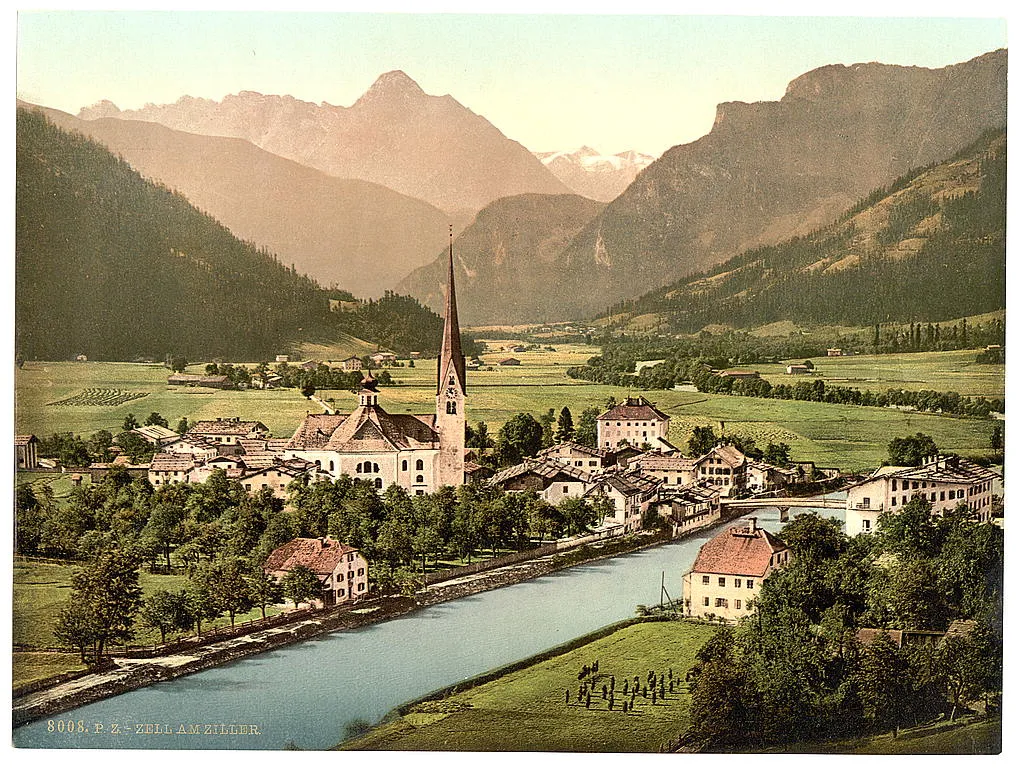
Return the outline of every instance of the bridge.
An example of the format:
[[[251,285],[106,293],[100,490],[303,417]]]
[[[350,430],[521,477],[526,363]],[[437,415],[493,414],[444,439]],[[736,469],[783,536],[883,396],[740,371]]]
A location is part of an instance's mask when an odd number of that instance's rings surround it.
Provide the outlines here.
[[[780,519],[784,522],[788,521],[790,508],[833,509],[846,509],[847,503],[845,499],[818,497],[794,498],[750,498],[736,499],[722,498],[720,502],[723,509],[738,510],[753,510],[763,508],[777,508],[780,513]]]

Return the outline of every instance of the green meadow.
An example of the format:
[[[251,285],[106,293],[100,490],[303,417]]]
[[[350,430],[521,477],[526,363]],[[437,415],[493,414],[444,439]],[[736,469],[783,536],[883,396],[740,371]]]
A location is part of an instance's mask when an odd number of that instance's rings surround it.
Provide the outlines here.
[[[87,436],[100,428],[116,432],[128,411],[141,418],[156,410],[174,424],[182,415],[194,420],[233,416],[263,421],[276,436],[290,436],[307,413],[320,411],[318,404],[302,397],[296,389],[225,391],[166,385],[168,370],[158,365],[92,362],[28,363],[16,375],[16,431],[44,436],[63,430]],[[852,471],[871,469],[883,459],[887,443],[894,437],[920,432],[931,435],[942,450],[971,455],[987,454],[995,422],[877,408],[668,391],[642,393],[672,417],[670,440],[683,447],[694,426],[705,425],[755,439],[763,447],[770,441],[789,443],[792,457]],[[512,352],[515,341],[487,341],[483,369],[468,372],[467,419],[486,422],[493,436],[510,416],[523,411],[539,416],[567,405],[575,416],[589,407],[603,407],[609,398],[620,400],[634,390],[568,379],[564,370],[600,352],[595,346],[553,345],[554,351]],[[889,387],[959,391],[964,394],[995,396],[1003,394],[1004,366],[974,364],[974,351],[818,358],[813,377],[873,390]],[[414,365],[390,369],[397,385],[381,388],[381,406],[394,413],[430,414],[434,410],[436,361],[419,359]],[[89,389],[117,389],[149,395],[115,406],[50,406]],[[325,390],[317,395],[342,412],[356,404],[353,393]],[[768,380],[792,382],[809,376],[786,376],[784,364],[756,366]],[[510,357],[521,361],[520,366],[503,366],[499,362]],[[199,364],[188,371],[203,371]]]
[[[683,677],[695,661],[696,652],[714,633],[716,627],[690,622],[650,622],[628,626],[592,642],[444,698],[418,703],[402,716],[345,745],[341,749],[483,751],[654,752],[676,740],[688,725],[690,700],[685,684],[656,702],[637,694],[628,713],[622,711],[622,684],[636,676],[643,684],[649,671]],[[577,700],[580,670],[596,661],[599,665],[590,705]],[[602,686],[610,686],[614,674],[616,695],[612,710],[602,695]]]

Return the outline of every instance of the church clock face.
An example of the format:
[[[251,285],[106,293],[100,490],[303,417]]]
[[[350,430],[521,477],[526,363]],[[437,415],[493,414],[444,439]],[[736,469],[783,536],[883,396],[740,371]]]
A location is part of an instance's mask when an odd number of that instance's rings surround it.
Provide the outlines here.
[[[445,392],[447,397],[452,399],[456,398],[458,393],[456,388],[450,385]]]

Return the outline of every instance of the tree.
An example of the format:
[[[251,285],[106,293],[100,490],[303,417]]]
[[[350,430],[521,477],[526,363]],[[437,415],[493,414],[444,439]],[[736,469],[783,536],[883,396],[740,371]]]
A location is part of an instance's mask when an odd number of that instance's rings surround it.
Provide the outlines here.
[[[122,432],[128,432],[139,427],[139,425],[135,417],[131,412],[124,419],[122,426]]]
[[[163,417],[158,413],[154,411],[146,418],[144,425],[148,426],[157,425],[165,428],[169,427],[169,421]]]
[[[309,398],[313,396],[316,391],[316,387],[311,383],[306,383],[301,386],[301,393],[304,397]]]
[[[95,630],[94,645],[95,660],[101,660],[107,644],[127,642],[134,637],[133,626],[134,617],[140,606],[142,593],[139,584],[138,573],[139,563],[135,556],[117,549],[101,551],[95,559],[74,575],[72,583],[72,591],[68,607],[74,612],[82,612],[92,619],[88,626]]]
[[[187,594],[184,590],[176,593],[165,590],[158,590],[146,598],[141,607],[140,620],[145,627],[159,630],[162,644],[166,643],[166,637],[169,632],[176,631],[185,631],[191,628],[193,621]]]
[[[297,609],[300,602],[304,602],[308,600],[320,600],[323,596],[323,587],[321,581],[311,569],[303,565],[299,565],[289,570],[281,581],[282,595],[292,600]]]
[[[745,739],[750,709],[749,687],[745,671],[733,655],[734,645],[732,631],[727,628],[720,628],[697,653],[698,663],[687,673],[687,680],[691,682],[691,740],[704,749],[737,745]]]
[[[189,421],[187,417],[183,416],[180,419],[176,427],[176,431],[179,435],[183,435],[187,433],[190,426]]]
[[[886,633],[880,631],[866,648],[860,662],[857,680],[859,693],[864,709],[865,716],[879,728],[892,731],[894,739],[897,735],[899,727],[906,724],[909,710],[908,698],[910,691],[910,674],[908,666],[891,637]]]
[[[688,441],[688,452],[691,457],[698,457],[704,454],[713,448],[717,442],[714,430],[711,426],[696,426],[692,431],[690,439]]]
[[[878,517],[878,531],[885,548],[907,559],[927,558],[937,555],[940,545],[940,533],[932,517],[932,506],[922,493],[914,494],[910,501],[897,510],[884,512]]]
[[[585,409],[580,414],[576,426],[574,434],[574,440],[578,443],[590,447],[597,447],[597,417],[602,413],[597,407]]]
[[[790,461],[790,445],[783,443],[779,443],[769,442],[769,443],[764,453],[763,460],[768,463],[777,466],[784,467],[789,465]]]
[[[575,434],[575,430],[572,416],[568,406],[564,406],[558,415],[557,426],[554,439],[559,443],[571,441]]]
[[[199,566],[193,573],[186,586],[187,605],[196,629],[196,635],[201,636],[202,621],[213,621],[220,615],[221,609],[218,605],[215,587],[216,578],[209,564],[205,563]]]
[[[993,449],[998,451],[1004,449],[1003,430],[1001,423],[997,423],[991,436],[990,444]]]
[[[59,612],[54,628],[54,636],[59,643],[77,649],[84,664],[87,660],[87,652],[94,650],[96,643],[102,632],[100,624],[91,607],[79,605],[76,599],[73,595]]]
[[[219,609],[228,613],[231,626],[234,626],[236,613],[245,613],[253,607],[253,602],[249,592],[250,585],[244,567],[244,562],[239,558],[224,558],[215,563],[212,567],[212,591],[214,602]]]
[[[527,413],[518,413],[508,420],[499,430],[497,442],[497,452],[500,462],[505,466],[518,464],[525,458],[535,455],[542,448],[543,427],[533,416]]]
[[[186,356],[179,354],[170,357],[170,366],[173,372],[184,372],[187,366],[188,361]]]
[[[541,447],[550,447],[554,442],[554,433],[552,427],[556,420],[553,408],[549,408],[541,417],[539,421],[542,427]]]
[[[277,581],[263,570],[257,567],[248,574],[246,578],[248,585],[248,593],[255,607],[260,607],[262,618],[266,619],[266,606],[282,601],[282,593],[281,588]]]
[[[924,458],[937,455],[938,449],[933,439],[927,435],[919,432],[915,435],[899,438],[895,438],[888,444],[888,461],[890,465],[903,466],[920,466]]]
[[[587,499],[579,497],[565,497],[558,503],[557,508],[566,527],[567,534],[572,535],[582,532],[595,522],[596,516],[594,510]]]
[[[945,680],[947,694],[953,706],[949,720],[954,719],[958,707],[967,707],[968,702],[979,699],[984,693],[1001,690],[1001,673],[1002,647],[993,630],[987,626],[979,624],[965,636],[951,635],[946,638],[938,651],[941,669]]]

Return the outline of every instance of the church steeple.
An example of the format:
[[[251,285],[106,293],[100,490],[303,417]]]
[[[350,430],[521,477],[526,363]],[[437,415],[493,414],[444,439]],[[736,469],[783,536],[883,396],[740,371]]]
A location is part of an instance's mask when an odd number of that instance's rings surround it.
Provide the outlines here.
[[[465,359],[461,346],[461,337],[458,320],[454,277],[453,236],[450,225],[449,261],[442,342],[438,362],[438,384],[437,393],[440,394],[445,387],[447,377],[452,371],[457,377],[459,385],[464,395],[466,388],[466,376]]]
[[[465,433],[466,367],[462,347],[457,312],[454,276],[453,239],[450,227],[449,261],[443,334],[438,362],[438,380],[435,421],[439,444],[435,477],[439,485],[461,486],[465,480]]]

